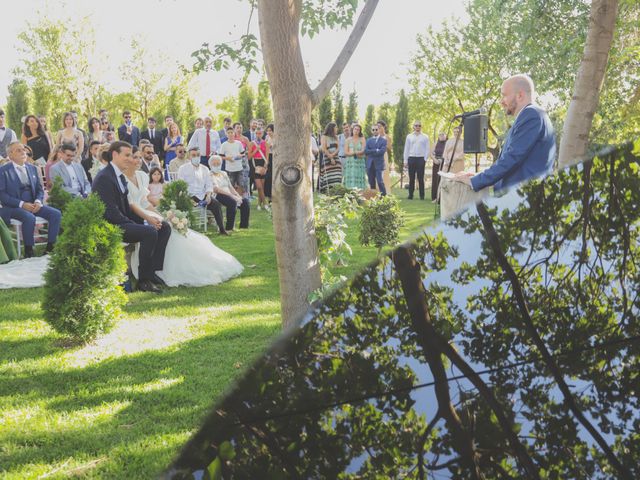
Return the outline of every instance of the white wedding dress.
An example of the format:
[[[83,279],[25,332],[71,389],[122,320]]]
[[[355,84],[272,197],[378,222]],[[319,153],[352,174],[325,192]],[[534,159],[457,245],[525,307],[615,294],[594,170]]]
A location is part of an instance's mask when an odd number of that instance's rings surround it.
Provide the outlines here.
[[[45,255],[38,257],[26,258],[9,262],[0,266],[0,289],[23,288],[31,288],[45,286],[44,275],[48,267],[49,256]]]
[[[202,286],[218,284],[238,275],[243,271],[242,265],[231,255],[217,247],[204,235],[189,229],[185,236],[173,230],[169,239],[165,253],[164,266],[162,271],[157,272],[158,276],[169,286]],[[128,182],[129,196],[129,202],[134,203],[146,210],[149,214],[161,218],[157,213],[147,210],[150,204],[147,199],[149,193],[148,186],[148,175],[140,171],[136,171],[139,188],[132,182]],[[137,276],[139,261],[139,244],[136,244],[136,249],[131,258],[131,269]]]

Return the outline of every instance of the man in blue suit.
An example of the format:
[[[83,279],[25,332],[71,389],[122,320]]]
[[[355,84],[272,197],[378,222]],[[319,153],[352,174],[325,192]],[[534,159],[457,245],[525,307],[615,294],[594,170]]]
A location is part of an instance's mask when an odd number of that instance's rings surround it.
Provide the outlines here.
[[[458,173],[454,179],[470,185],[475,192],[490,186],[494,186],[495,191],[504,190],[519,183],[524,180],[548,174],[552,169],[556,154],[556,142],[554,129],[548,116],[542,108],[532,103],[534,92],[534,83],[528,76],[520,74],[509,78],[503,83],[501,91],[502,97],[501,104],[506,114],[515,117],[515,121],[508,133],[498,159],[491,167],[476,175],[466,172]]]
[[[25,163],[27,157],[25,148],[21,143],[15,142],[9,145],[7,151],[10,162],[0,167],[0,216],[8,225],[12,218],[22,222],[22,235],[25,247],[25,257],[33,257],[34,235],[36,216],[46,219],[48,223],[48,242],[46,252],[52,251],[59,232],[61,214],[59,210],[43,205],[43,199],[44,193],[35,167]]]
[[[384,171],[384,155],[387,149],[387,140],[383,137],[379,135],[378,124],[371,129],[374,136],[367,139],[365,148],[366,162],[366,167],[369,184],[371,189],[376,189],[376,180],[377,182],[378,188],[383,196],[387,194],[382,176]]]

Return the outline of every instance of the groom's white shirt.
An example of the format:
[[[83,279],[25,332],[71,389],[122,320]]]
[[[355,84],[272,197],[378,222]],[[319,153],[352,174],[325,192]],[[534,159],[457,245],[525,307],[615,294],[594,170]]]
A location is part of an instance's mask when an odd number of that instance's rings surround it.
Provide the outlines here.
[[[194,196],[201,200],[205,197],[206,193],[213,193],[213,188],[209,169],[203,165],[200,165],[196,168],[190,163],[181,166],[178,171],[178,179],[185,181],[188,185],[189,193],[190,196]]]

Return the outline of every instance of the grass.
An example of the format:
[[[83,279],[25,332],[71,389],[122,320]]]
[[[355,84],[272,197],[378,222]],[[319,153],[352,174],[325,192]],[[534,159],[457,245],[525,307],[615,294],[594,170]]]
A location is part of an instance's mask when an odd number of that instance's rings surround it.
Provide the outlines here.
[[[250,230],[237,232],[231,237],[212,236],[215,244],[237,257],[246,266],[242,275],[221,285],[201,288],[174,288],[161,295],[142,293],[130,294],[124,317],[113,331],[90,346],[67,348],[43,320],[40,307],[43,289],[0,290],[0,479],[87,477],[92,478],[153,478],[165,468],[217,399],[280,331],[278,281],[271,223],[266,213],[253,209]],[[407,216],[401,239],[405,240],[435,217],[431,201],[405,200],[406,192],[396,191]],[[358,246],[356,227],[347,234],[354,253],[350,265],[335,271],[349,276],[376,257],[376,249]]]

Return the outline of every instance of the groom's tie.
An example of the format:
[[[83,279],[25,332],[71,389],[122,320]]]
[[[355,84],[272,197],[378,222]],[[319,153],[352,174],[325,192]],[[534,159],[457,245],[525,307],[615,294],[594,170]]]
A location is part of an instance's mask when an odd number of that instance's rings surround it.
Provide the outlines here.
[[[126,178],[124,174],[120,174],[119,178],[120,178],[124,190],[123,193],[126,196],[128,196],[129,191],[128,190],[127,183],[128,185]]]

